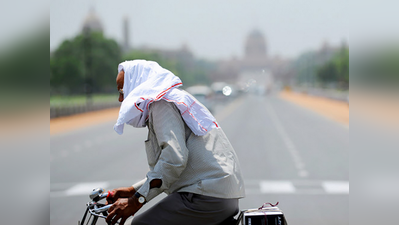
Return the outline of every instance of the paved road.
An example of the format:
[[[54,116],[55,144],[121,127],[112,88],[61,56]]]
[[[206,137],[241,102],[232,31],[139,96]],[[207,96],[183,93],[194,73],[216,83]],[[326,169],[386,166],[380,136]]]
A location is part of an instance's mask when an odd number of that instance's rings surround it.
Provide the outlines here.
[[[239,157],[245,181],[247,197],[240,201],[240,209],[255,208],[266,202],[280,202],[279,207],[284,211],[289,224],[308,225],[349,224],[349,171],[348,167],[349,131],[346,127],[303,108],[275,97],[245,96],[215,108],[215,116],[232,143]],[[119,136],[112,129],[113,123],[105,123],[72,132],[51,136],[51,162],[50,223],[54,225],[76,224],[83,214],[90,189],[98,186],[109,189],[121,186],[128,186],[143,177],[147,171],[146,157],[143,142],[146,138],[146,129],[136,129],[126,126],[124,135]],[[146,205],[144,209],[149,207],[165,195],[161,195]]]

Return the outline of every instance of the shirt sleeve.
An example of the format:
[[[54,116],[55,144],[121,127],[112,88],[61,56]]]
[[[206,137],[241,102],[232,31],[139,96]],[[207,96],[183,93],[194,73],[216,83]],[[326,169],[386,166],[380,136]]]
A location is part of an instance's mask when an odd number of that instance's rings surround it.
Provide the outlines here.
[[[143,185],[147,179],[145,178],[136,183],[131,186],[136,190],[134,191],[136,191],[140,189]]]
[[[165,190],[167,190],[174,182],[178,180],[180,175],[185,169],[187,164],[189,151],[186,146],[185,137],[185,129],[184,122],[178,110],[174,105],[174,103],[169,103],[161,99],[160,101],[152,103],[150,109],[150,115],[152,118],[152,125],[157,141],[157,143],[161,151],[159,158],[155,165],[153,170],[150,170],[147,174],[147,179],[138,191],[148,201]],[[159,188],[154,188],[150,190],[150,182],[155,179],[162,179],[162,186]]]

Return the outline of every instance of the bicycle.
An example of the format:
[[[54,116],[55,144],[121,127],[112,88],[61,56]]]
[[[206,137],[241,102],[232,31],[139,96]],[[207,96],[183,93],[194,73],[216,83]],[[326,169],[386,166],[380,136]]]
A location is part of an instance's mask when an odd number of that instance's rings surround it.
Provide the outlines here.
[[[100,188],[96,188],[90,193],[89,198],[92,200],[87,203],[86,204],[86,210],[83,216],[82,221],[78,221],[78,225],[85,225],[85,221],[87,217],[88,213],[90,216],[87,221],[86,225],[88,225],[91,219],[91,225],[95,225],[97,222],[98,218],[103,218],[105,219],[108,215],[108,209],[113,205],[111,204],[105,205],[104,203],[100,203],[100,201],[108,197],[111,193],[110,191],[104,193],[104,189]],[[119,224],[118,221],[117,224]]]
[[[278,202],[276,204],[264,203],[261,207],[253,209],[244,210],[234,217],[226,219],[221,225],[240,225],[238,224],[247,225],[261,225],[265,224],[270,225],[287,225],[287,223],[283,213],[277,206]],[[90,200],[86,205],[86,210],[83,216],[82,221],[78,221],[78,225],[96,225],[99,218],[107,219],[108,214],[108,209],[113,205],[111,204],[106,205],[99,202],[113,194],[110,191],[106,192],[101,188],[95,188],[89,195]],[[120,224],[117,221],[116,224]],[[87,222],[85,224],[86,218]],[[87,218],[89,214],[90,216]]]

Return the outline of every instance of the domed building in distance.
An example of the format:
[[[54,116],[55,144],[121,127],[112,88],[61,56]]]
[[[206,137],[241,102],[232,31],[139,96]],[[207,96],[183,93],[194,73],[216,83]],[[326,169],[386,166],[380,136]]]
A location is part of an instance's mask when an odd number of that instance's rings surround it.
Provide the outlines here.
[[[99,18],[96,14],[94,8],[91,8],[83,23],[82,29],[82,33],[89,31],[92,32],[103,32],[103,26]]]
[[[244,53],[242,58],[233,58],[229,60],[220,62],[218,68],[218,70],[214,77],[215,81],[225,81],[231,83],[245,84],[249,82],[256,82],[258,86],[266,90],[270,89],[273,84],[274,77],[273,68],[273,59],[270,59],[267,54],[267,46],[266,39],[262,32],[254,28],[247,36],[244,43]]]
[[[258,30],[253,30],[247,37],[245,43],[244,52],[245,52],[241,65],[241,70],[256,70],[260,69],[264,70],[264,69],[269,66],[268,64],[267,47],[266,41],[264,35]]]
[[[267,50],[267,48],[265,38],[262,33],[258,30],[253,30],[248,36],[246,40],[245,47],[245,58],[266,58]]]

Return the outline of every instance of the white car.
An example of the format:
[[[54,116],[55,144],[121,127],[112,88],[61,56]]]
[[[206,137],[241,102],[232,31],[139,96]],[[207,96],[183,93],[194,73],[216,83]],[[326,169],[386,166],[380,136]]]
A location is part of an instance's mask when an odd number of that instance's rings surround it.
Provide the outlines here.
[[[212,113],[213,109],[213,91],[210,87],[203,85],[195,85],[197,86],[192,86],[186,89],[186,91],[192,95],[201,103]]]

